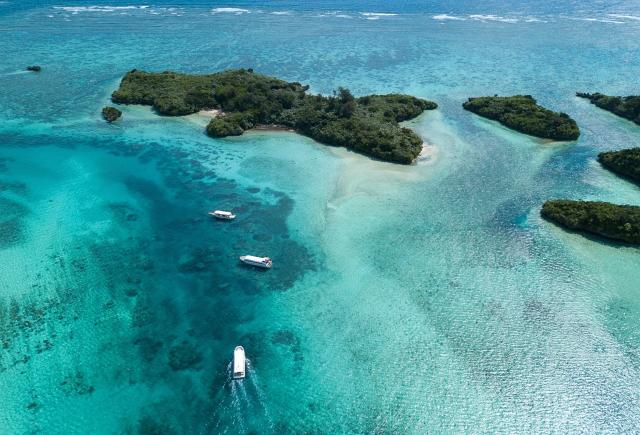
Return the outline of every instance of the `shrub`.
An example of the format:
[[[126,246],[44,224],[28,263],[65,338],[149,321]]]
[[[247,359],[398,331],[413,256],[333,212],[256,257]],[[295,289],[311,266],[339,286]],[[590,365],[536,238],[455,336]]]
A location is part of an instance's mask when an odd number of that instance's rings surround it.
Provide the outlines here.
[[[535,99],[528,94],[508,97],[484,97],[470,98],[462,105],[465,109],[489,119],[495,120],[508,127],[523,133],[542,138],[557,140],[574,140],[578,138],[580,133],[576,122],[566,114],[554,112],[538,105]]]

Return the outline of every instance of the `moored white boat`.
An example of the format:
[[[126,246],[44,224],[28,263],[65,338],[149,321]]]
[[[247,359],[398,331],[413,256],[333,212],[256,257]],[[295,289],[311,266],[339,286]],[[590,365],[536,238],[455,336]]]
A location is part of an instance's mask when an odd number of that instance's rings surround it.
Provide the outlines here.
[[[238,346],[234,349],[233,368],[233,379],[241,379],[245,377],[246,367],[246,361],[244,348],[242,346]]]
[[[215,211],[209,212],[209,215],[213,216],[219,219],[228,220],[230,220],[235,219],[236,215],[228,211],[216,210]]]
[[[239,256],[240,260],[246,264],[254,266],[268,269],[272,267],[272,260],[268,257],[260,257],[249,255]]]

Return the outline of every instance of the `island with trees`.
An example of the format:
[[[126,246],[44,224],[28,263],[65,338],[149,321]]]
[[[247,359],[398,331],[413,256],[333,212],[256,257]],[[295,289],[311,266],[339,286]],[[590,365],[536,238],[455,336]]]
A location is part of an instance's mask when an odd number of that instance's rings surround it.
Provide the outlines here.
[[[610,96],[599,93],[588,94],[588,93],[579,92],[575,94],[579,97],[588,99],[593,104],[602,109],[606,110],[631,121],[637,124],[640,124],[640,96],[628,96],[624,97],[618,96]]]
[[[603,152],[598,155],[598,161],[606,168],[618,174],[628,178],[636,182],[640,182],[640,148],[633,148],[616,151]]]
[[[544,203],[541,212],[542,217],[559,224],[571,230],[589,233],[614,240],[634,244],[640,244],[640,206],[618,205],[605,202],[598,202],[567,200],[549,200]]]
[[[101,113],[102,113],[103,118],[109,123],[111,123],[115,121],[119,118],[121,117],[122,113],[120,110],[114,107],[113,107],[108,106],[103,108]]]
[[[515,96],[501,97],[497,96],[489,97],[478,97],[470,98],[462,105],[465,109],[486,118],[497,121],[503,125],[516,131],[541,138],[563,141],[577,139],[580,133],[577,123],[568,115],[564,113],[553,112],[537,104],[536,100],[531,95],[517,95]]]
[[[292,129],[299,133],[326,144],[345,147],[354,151],[385,161],[409,165],[420,154],[423,142],[416,133],[398,123],[416,117],[424,111],[436,109],[437,103],[403,94],[374,95],[354,97],[348,89],[340,88],[330,96],[307,94],[308,87],[296,82],[290,82],[255,73],[250,68],[225,71],[207,75],[192,75],[168,71],[157,73],[134,70],[127,73],[122,80],[118,89],[112,95],[112,101],[121,104],[136,104],[151,105],[160,115],[179,116],[195,113],[201,110],[216,109],[222,112],[210,121],[206,129],[208,135],[214,137],[241,135],[246,130],[262,125],[277,125]]]

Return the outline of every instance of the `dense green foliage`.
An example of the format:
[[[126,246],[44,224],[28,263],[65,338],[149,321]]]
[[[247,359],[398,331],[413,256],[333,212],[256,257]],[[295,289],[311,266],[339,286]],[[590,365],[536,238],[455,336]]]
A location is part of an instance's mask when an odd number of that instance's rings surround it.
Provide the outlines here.
[[[533,97],[528,95],[520,95],[508,97],[483,97],[471,98],[462,105],[465,109],[484,117],[497,121],[504,125],[517,131],[537,137],[558,140],[574,140],[579,137],[580,131],[575,121],[566,114],[551,111],[539,105]]]
[[[598,107],[611,112],[617,115],[632,121],[640,125],[640,96],[629,96],[625,97],[613,96],[609,96],[599,93],[590,94],[578,92],[576,95],[580,97],[589,99],[591,103]]]
[[[544,203],[540,214],[545,218],[560,224],[570,229],[587,232],[608,238],[635,244],[640,244],[640,207],[627,205],[617,205],[609,203],[566,200],[551,200]]]
[[[599,153],[598,158],[599,162],[605,167],[617,173],[630,178],[640,183],[640,148],[633,148],[617,151]]]
[[[110,123],[113,122],[119,118],[122,114],[122,112],[116,108],[108,106],[102,109],[102,115],[105,120]]]
[[[26,69],[28,71],[36,72],[40,72],[42,68],[40,67],[42,66],[34,65],[30,65],[32,66],[27,66]]]
[[[279,125],[291,128],[318,141],[332,145],[344,146],[358,152],[387,161],[407,164],[412,162],[421,151],[422,140],[410,130],[402,127],[397,123],[416,117],[425,110],[436,109],[435,103],[410,96],[397,94],[368,96],[355,98],[348,89],[340,88],[332,96],[306,95],[308,87],[296,82],[291,83],[242,69],[206,75],[189,75],[170,72],[152,73],[134,70],[125,75],[118,90],[112,94],[112,100],[117,103],[152,105],[157,112],[164,115],[185,115],[204,109],[221,109],[224,114],[213,119],[207,127],[207,134],[213,137],[223,137],[241,134],[257,125]]]

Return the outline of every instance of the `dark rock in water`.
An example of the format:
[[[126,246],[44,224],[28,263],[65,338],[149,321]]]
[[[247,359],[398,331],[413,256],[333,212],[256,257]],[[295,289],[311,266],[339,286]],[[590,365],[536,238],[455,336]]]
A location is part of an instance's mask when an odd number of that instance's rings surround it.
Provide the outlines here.
[[[39,406],[40,405],[36,402],[32,402],[27,405],[27,409],[32,410],[37,409]]]
[[[144,416],[138,423],[138,435],[172,435],[177,433],[169,426],[165,423],[161,423],[156,421],[148,416]]]
[[[195,346],[185,341],[180,344],[173,346],[169,351],[169,365],[175,372],[192,368],[201,362],[203,358],[201,352],[197,350]]]
[[[298,340],[292,331],[283,329],[273,333],[272,338],[272,343],[277,344],[290,345],[294,345],[298,344]]]
[[[76,373],[66,376],[64,380],[60,384],[64,392],[67,396],[92,394],[95,390],[95,388],[87,383],[82,372],[77,371]]]
[[[138,291],[135,289],[127,289],[125,292],[126,296],[130,297],[134,297],[138,295]]]
[[[122,113],[121,111],[113,107],[107,106],[102,109],[102,115],[105,120],[109,123],[111,123],[115,121],[119,118],[121,117]]]
[[[138,346],[142,357],[145,361],[150,361],[154,359],[157,354],[163,346],[163,342],[154,340],[148,337],[142,337],[135,340],[134,344]]]
[[[31,66],[27,66],[26,69],[28,71],[36,72],[40,72],[42,68],[40,68],[42,67],[37,65],[33,65]]]

